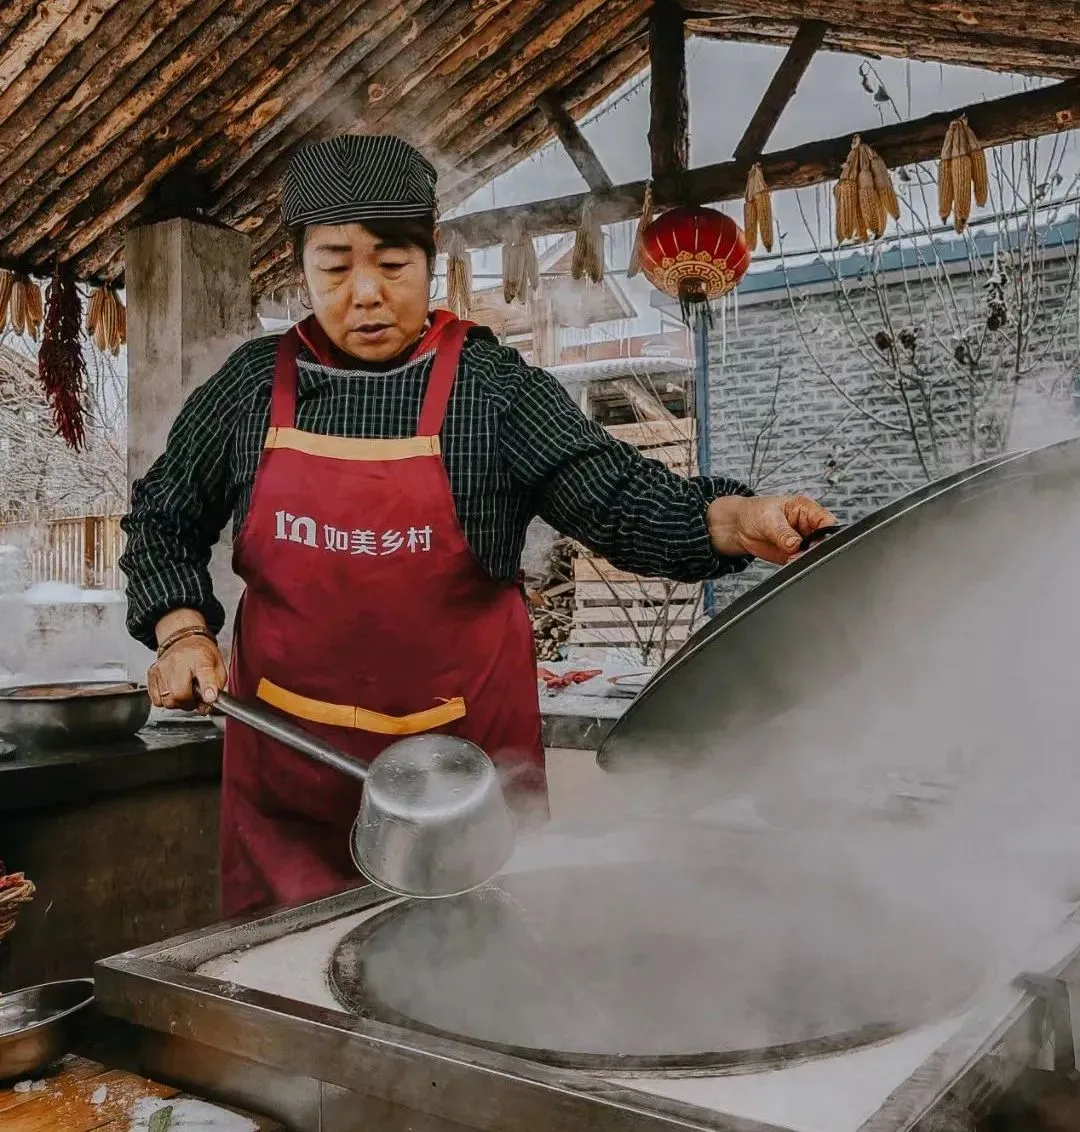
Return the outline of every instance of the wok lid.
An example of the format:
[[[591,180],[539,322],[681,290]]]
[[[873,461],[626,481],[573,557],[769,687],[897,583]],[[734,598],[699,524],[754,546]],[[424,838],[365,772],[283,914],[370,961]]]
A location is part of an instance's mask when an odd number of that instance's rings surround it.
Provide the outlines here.
[[[1030,749],[1036,731],[1047,749],[1069,732],[1075,699],[1075,658],[1080,629],[1076,566],[1080,544],[1080,440],[996,460],[925,488],[837,534],[736,602],[689,640],[654,677],[602,743],[597,761],[608,770],[663,766],[721,768],[727,785],[752,789],[783,779],[789,793],[815,786],[820,795],[874,781],[965,775],[975,766],[999,768]]]

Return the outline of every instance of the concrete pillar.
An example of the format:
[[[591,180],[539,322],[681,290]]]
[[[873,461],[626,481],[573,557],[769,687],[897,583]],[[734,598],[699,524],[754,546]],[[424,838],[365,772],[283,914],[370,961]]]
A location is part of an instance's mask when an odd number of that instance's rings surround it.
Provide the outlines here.
[[[184,219],[174,219],[132,230],[127,236],[125,255],[128,350],[128,485],[141,476],[164,449],[168,433],[186,397],[214,373],[234,349],[253,335],[250,275],[250,238],[240,233]],[[225,606],[229,618],[221,641],[227,648],[240,587],[231,570],[231,531],[227,528],[214,552],[212,572],[216,594]],[[153,656],[133,641],[128,665],[131,679],[142,679]]]

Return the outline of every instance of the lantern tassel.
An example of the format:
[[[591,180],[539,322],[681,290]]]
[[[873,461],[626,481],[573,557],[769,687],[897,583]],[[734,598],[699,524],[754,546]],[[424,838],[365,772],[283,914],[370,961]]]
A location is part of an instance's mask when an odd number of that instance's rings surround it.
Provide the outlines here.
[[[83,402],[87,381],[86,368],[81,339],[82,323],[81,301],[75,281],[69,270],[57,267],[48,289],[43,339],[38,355],[39,378],[51,408],[58,433],[71,448],[77,450],[85,447],[85,410]]]

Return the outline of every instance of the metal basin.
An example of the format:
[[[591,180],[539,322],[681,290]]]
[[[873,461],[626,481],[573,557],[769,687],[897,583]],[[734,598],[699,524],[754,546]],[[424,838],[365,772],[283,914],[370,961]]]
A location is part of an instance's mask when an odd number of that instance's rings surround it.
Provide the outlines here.
[[[24,989],[0,996],[0,1082],[35,1075],[70,1050],[78,1015],[93,1001],[93,979],[78,979],[50,983]]]
[[[20,746],[54,747],[66,744],[103,742],[132,735],[142,729],[148,721],[151,707],[147,689],[137,684],[112,682],[59,682],[49,684],[0,687],[0,735]]]

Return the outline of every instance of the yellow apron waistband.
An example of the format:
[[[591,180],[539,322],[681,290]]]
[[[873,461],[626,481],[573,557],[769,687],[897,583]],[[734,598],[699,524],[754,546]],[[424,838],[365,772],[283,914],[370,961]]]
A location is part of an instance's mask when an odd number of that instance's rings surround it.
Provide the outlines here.
[[[359,730],[387,736],[409,736],[435,729],[466,716],[465,700],[457,696],[429,709],[403,716],[393,716],[359,707],[327,703],[293,693],[263,678],[257,688],[257,697],[265,703],[306,721]]]

